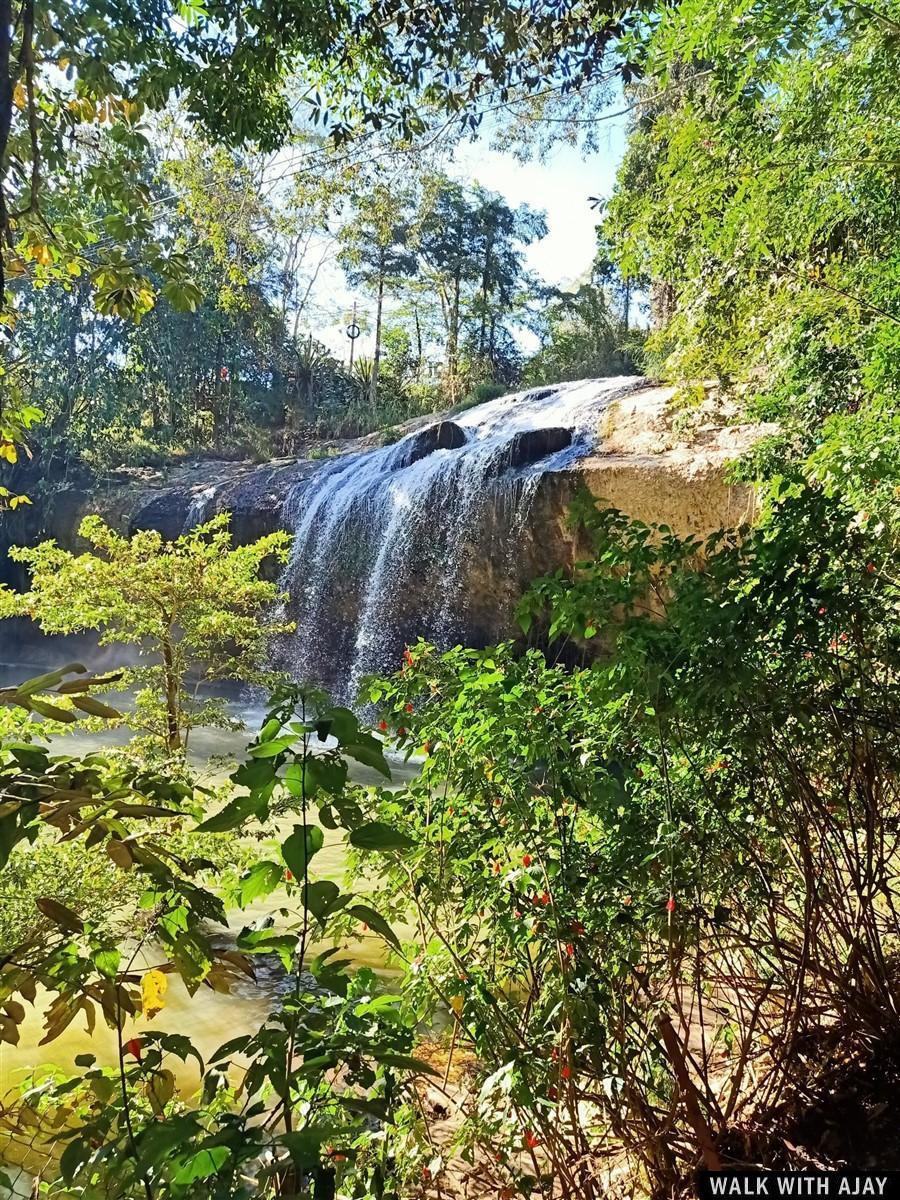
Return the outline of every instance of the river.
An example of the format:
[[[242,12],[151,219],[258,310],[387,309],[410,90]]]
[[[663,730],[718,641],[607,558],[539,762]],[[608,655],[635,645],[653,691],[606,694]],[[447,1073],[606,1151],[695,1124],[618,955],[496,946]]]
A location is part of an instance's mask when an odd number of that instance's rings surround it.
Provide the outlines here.
[[[226,996],[203,985],[192,998],[178,977],[170,975],[165,1007],[150,1025],[141,1018],[128,1031],[129,1035],[148,1028],[188,1033],[204,1059],[226,1040],[256,1029],[270,1011],[287,978],[280,966],[268,958],[255,959],[256,979],[241,979]],[[0,1099],[37,1069],[51,1063],[70,1067],[77,1054],[93,1053],[101,1065],[114,1065],[117,1054],[116,1038],[101,1020],[89,1034],[80,1015],[51,1045],[40,1046],[47,997],[39,992],[33,1007],[28,1007],[18,1046],[0,1045]],[[228,714],[244,722],[244,731],[201,729],[192,732],[188,758],[202,781],[220,781],[229,772],[228,761],[239,762],[264,716],[263,697],[236,687],[228,697]],[[61,647],[57,639],[45,639],[26,649],[21,658],[12,661],[6,646],[7,661],[0,664],[0,685],[18,682],[72,659],[72,646]],[[51,743],[61,753],[82,753],[126,744],[131,734],[126,728],[112,728],[97,734],[74,729]],[[325,845],[314,861],[314,877],[344,882],[345,860],[340,833],[325,831]],[[229,928],[212,931],[226,939],[242,926],[295,901],[280,890],[258,905],[229,914]],[[363,935],[340,944],[352,962],[385,971],[383,944],[375,935]],[[183,1066],[175,1065],[180,1094],[187,1099],[196,1091],[199,1075],[193,1059]],[[415,776],[418,765],[388,752],[387,756],[396,788]],[[351,776],[357,783],[384,785],[384,780],[370,769],[351,761]],[[138,969],[160,962],[160,953],[148,946],[136,961]],[[79,656],[93,670],[94,657],[89,653]],[[103,652],[103,670],[114,657],[108,650]]]

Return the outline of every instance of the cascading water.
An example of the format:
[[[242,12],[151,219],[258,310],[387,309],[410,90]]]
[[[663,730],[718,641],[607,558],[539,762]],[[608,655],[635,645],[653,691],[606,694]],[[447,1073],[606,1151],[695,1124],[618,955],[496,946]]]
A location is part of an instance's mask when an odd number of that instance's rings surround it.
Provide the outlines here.
[[[285,648],[286,665],[296,677],[325,684],[344,701],[353,704],[363,675],[396,668],[406,643],[420,635],[446,648],[471,633],[469,606],[472,559],[479,558],[499,578],[514,565],[520,537],[542,477],[566,466],[592,449],[599,415],[609,402],[645,381],[621,377],[532,390],[490,401],[384,448],[340,457],[290,491],[282,519],[295,532],[291,556],[281,580],[297,630]]]
[[[195,492],[188,507],[183,526],[182,532],[186,534],[194,528],[208,520],[213,515],[217,490],[216,486],[212,485],[203,488]]]

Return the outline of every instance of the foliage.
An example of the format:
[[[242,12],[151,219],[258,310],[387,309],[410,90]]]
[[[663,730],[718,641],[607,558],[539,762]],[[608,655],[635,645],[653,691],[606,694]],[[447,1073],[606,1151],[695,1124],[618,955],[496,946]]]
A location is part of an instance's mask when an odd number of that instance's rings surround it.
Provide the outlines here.
[[[4,590],[0,616],[29,615],[48,633],[100,630],[100,644],[121,643],[135,645],[154,661],[122,674],[138,685],[134,713],[127,718],[134,727],[162,743],[169,753],[183,751],[190,730],[198,724],[221,724],[224,718],[220,702],[197,699],[197,686],[188,691],[189,672],[196,672],[204,683],[224,679],[263,682],[269,677],[264,665],[266,640],[281,626],[262,627],[259,616],[278,598],[277,585],[260,578],[260,569],[267,558],[286,559],[289,535],[277,532],[246,546],[233,547],[229,530],[230,514],[222,514],[169,543],[155,531],[139,531],[129,539],[111,530],[98,516],[84,518],[78,532],[94,550],[77,556],[48,541],[32,548],[14,548],[9,556],[29,566],[32,590],[21,595]],[[104,706],[83,696],[73,702],[89,712]]]
[[[618,319],[612,311],[603,287],[597,282],[582,283],[574,292],[559,292],[543,316],[546,330],[541,348],[529,361],[524,372],[524,382],[534,384],[636,373],[634,364],[625,348],[627,329],[623,320]]]
[[[900,816],[896,779],[897,582],[888,527],[854,511],[843,497],[799,481],[785,487],[764,526],[705,546],[597,510],[589,497],[576,509],[592,552],[571,576],[541,581],[522,605],[526,627],[549,611],[549,635],[603,643],[602,660],[585,669],[567,670],[536,651],[411,648],[400,675],[371,684],[370,696],[404,723],[404,746],[425,746],[422,779],[382,800],[381,817],[406,833],[416,848],[379,872],[380,895],[416,926],[419,969],[406,985],[421,1003],[444,1004],[457,1016],[457,1039],[477,1053],[482,1105],[470,1115],[469,1139],[490,1140],[500,1157],[497,1186],[522,1186],[515,1150],[539,1146],[566,1195],[597,1196],[588,1162],[612,1132],[655,1190],[673,1186],[698,1161],[748,1160],[790,1165],[772,1115],[794,1089],[823,1096],[831,1085],[830,1048],[895,1060],[898,1045],[896,980],[898,876],[893,834]]]
[[[743,391],[752,412],[789,423],[800,438],[815,437],[821,419],[879,398],[896,406],[895,372],[898,311],[896,172],[898,119],[896,9],[792,5],[739,14],[737,6],[719,10],[698,0],[666,11],[649,46],[646,65],[650,79],[634,92],[635,116],[628,151],[604,226],[624,273],[649,275],[660,329],[653,337],[671,378],[693,380],[714,377]]]
[[[163,964],[144,968],[103,923],[85,919],[51,894],[37,899],[48,925],[16,947],[3,946],[1,1037],[15,1043],[27,1000],[41,983],[56,997],[47,1012],[45,1041],[53,1041],[80,1012],[92,1029],[97,1011],[117,1035],[118,1063],[98,1066],[93,1055],[78,1057],[75,1074],[42,1079],[5,1117],[8,1125],[63,1151],[43,1187],[51,1194],[93,1194],[98,1188],[119,1196],[397,1196],[394,1140],[401,1149],[409,1144],[409,1078],[431,1068],[410,1056],[415,1015],[397,996],[381,993],[371,972],[348,973],[346,962],[312,948],[337,920],[363,921],[392,947],[400,948],[395,933],[370,903],[311,873],[310,865],[323,843],[323,829],[341,826],[353,844],[390,857],[408,843],[388,827],[367,820],[347,779],[347,758],[356,758],[390,778],[380,745],[347,710],[332,708],[322,697],[294,689],[279,693],[246,762],[232,776],[235,793],[222,809],[204,812],[206,797],[190,784],[176,784],[151,771],[117,767],[103,759],[51,758],[42,747],[8,747],[0,764],[6,802],[0,823],[6,847],[56,837],[134,877],[147,918],[138,949],[151,935],[163,952]],[[147,1025],[165,1005],[167,974],[178,973],[192,993],[202,984],[226,991],[240,974],[252,975],[254,956],[280,959],[289,984],[280,1003],[256,1033],[230,1039],[204,1064],[187,1034],[156,1031]],[[216,836],[226,845],[276,815],[294,822],[267,859],[257,859],[237,877],[224,897],[213,890],[214,868],[195,851]],[[206,934],[206,922],[228,923],[223,899],[243,907],[278,891],[282,920],[264,919],[239,930],[233,948],[219,949]],[[190,1057],[199,1063],[203,1086],[196,1106],[187,1107],[177,1091],[175,1066]],[[164,837],[168,826],[198,820],[184,854]]]

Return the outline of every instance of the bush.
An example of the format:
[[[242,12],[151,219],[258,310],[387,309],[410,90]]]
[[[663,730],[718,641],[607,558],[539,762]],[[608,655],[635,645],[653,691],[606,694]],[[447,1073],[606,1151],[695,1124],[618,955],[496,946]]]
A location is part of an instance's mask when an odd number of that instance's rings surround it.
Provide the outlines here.
[[[566,672],[535,649],[520,656],[512,646],[438,654],[424,643],[411,648],[400,675],[372,683],[370,692],[408,731],[401,743],[427,749],[422,778],[403,792],[382,796],[380,816],[405,832],[416,849],[378,872],[382,902],[415,922],[418,971],[406,984],[420,1010],[443,1004],[458,1016],[457,1039],[477,1053],[480,1089],[464,1137],[493,1144],[505,1187],[524,1187],[521,1157],[537,1148],[568,1197],[598,1196],[596,1172],[612,1136],[656,1195],[684,1185],[695,1165],[753,1161],[768,1166],[806,1166],[799,1130],[813,1106],[823,1106],[822,1128],[842,1123],[827,1113],[836,1075],[858,1069],[889,1081],[900,1064],[900,864],[895,849],[900,822],[900,628],[896,619],[900,595],[886,524],[868,523],[841,499],[797,480],[775,499],[765,526],[702,546],[581,503],[577,510],[594,550],[572,578],[542,581],[522,606],[523,623],[548,621],[544,634],[602,643],[607,654],[590,668]],[[880,1138],[876,1127],[869,1147],[851,1131],[812,1146],[817,1157],[861,1164]]]

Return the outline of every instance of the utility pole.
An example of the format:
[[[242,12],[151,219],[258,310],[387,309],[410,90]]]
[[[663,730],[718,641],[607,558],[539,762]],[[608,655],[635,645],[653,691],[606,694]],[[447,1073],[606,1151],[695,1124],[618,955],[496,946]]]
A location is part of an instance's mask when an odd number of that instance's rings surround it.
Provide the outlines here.
[[[355,341],[360,336],[361,330],[357,322],[357,305],[354,300],[351,322],[346,329],[346,334],[350,342],[349,370],[352,371],[354,361]]]

